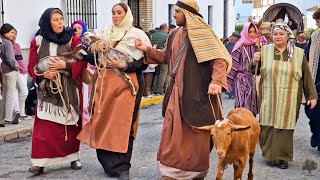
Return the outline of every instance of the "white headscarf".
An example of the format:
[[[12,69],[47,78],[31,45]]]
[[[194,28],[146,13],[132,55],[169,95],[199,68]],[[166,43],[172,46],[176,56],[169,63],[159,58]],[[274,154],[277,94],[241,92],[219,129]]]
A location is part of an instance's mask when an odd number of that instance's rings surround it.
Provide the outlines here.
[[[147,35],[141,30],[134,27],[133,26],[133,16],[130,8],[126,3],[127,9],[126,16],[118,26],[112,25],[105,30],[103,34],[102,38],[110,42],[111,46],[112,46],[118,41],[120,41],[116,47],[116,49],[117,49],[128,54],[136,60],[140,60],[143,56],[143,52],[140,50],[136,49],[135,45],[135,41],[138,37],[139,38],[148,46],[152,46],[150,41]]]
[[[286,32],[288,36],[287,50],[288,52],[288,60],[291,61],[293,56],[293,51],[295,46],[294,44],[295,36],[294,36],[292,31],[288,25],[282,22],[279,22],[275,24],[272,28],[272,34],[275,30],[280,29]]]

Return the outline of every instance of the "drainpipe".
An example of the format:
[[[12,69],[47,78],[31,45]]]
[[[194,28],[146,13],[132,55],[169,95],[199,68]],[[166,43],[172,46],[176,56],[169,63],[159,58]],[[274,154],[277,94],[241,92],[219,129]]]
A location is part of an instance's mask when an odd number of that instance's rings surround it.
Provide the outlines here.
[[[1,0],[1,11],[2,17],[1,15],[2,18],[1,20],[3,24],[4,22],[4,13],[3,0]]]

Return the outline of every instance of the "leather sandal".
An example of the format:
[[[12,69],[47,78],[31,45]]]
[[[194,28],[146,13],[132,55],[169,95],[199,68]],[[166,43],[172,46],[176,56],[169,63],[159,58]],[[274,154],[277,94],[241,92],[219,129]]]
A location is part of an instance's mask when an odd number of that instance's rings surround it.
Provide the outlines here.
[[[77,161],[72,161],[71,164],[71,169],[75,170],[79,170],[83,167],[82,166],[79,160],[75,160]]]
[[[43,174],[44,170],[44,167],[34,166],[33,166],[29,168],[29,172],[35,174],[33,175],[38,175]]]

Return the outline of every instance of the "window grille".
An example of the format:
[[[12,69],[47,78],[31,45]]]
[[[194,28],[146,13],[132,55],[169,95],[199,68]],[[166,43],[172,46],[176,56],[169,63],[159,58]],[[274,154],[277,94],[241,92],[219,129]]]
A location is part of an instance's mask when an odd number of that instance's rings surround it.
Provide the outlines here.
[[[66,12],[68,25],[71,25],[72,22],[76,20],[82,20],[87,24],[87,28],[90,29],[96,29],[97,27],[97,5],[96,0],[66,0]]]
[[[139,0],[128,0],[128,5],[131,9],[133,16],[133,25],[136,26],[140,26],[140,17],[139,13],[140,11],[139,4]]]

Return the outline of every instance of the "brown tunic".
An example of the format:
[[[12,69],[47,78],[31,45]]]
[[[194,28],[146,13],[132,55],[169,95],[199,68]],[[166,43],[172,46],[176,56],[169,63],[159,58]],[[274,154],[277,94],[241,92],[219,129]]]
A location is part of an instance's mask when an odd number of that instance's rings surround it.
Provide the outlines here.
[[[195,131],[183,120],[181,110],[184,82],[190,79],[184,79],[184,71],[185,64],[194,59],[186,56],[186,52],[182,58],[176,77],[174,86],[169,101],[164,121],[160,146],[158,152],[158,160],[164,165],[186,171],[195,171],[199,172],[207,170],[209,167],[209,156],[211,149],[210,145],[211,141],[211,135],[207,132],[201,132]],[[172,41],[171,55],[170,57],[166,57],[166,48],[163,50],[150,49],[147,55],[146,63],[159,63],[159,64],[168,62],[169,72],[172,72],[174,61],[178,53],[180,47],[184,39],[187,38],[187,32],[180,28],[177,31]],[[212,78],[211,82],[218,84],[225,88],[226,88],[226,62],[222,59],[217,59],[209,62],[212,68]],[[170,36],[168,42],[170,44]],[[188,95],[193,96],[193,93]]]
[[[113,69],[107,69],[106,74],[103,79],[99,78],[98,79],[95,97],[94,115],[89,122],[83,129],[78,136],[78,139],[96,149],[102,149],[115,152],[126,153],[128,149],[129,136],[132,122],[136,96],[132,96],[129,86]],[[138,91],[139,86],[136,73],[127,73],[131,78],[134,85]],[[105,72],[101,72],[102,76]]]

